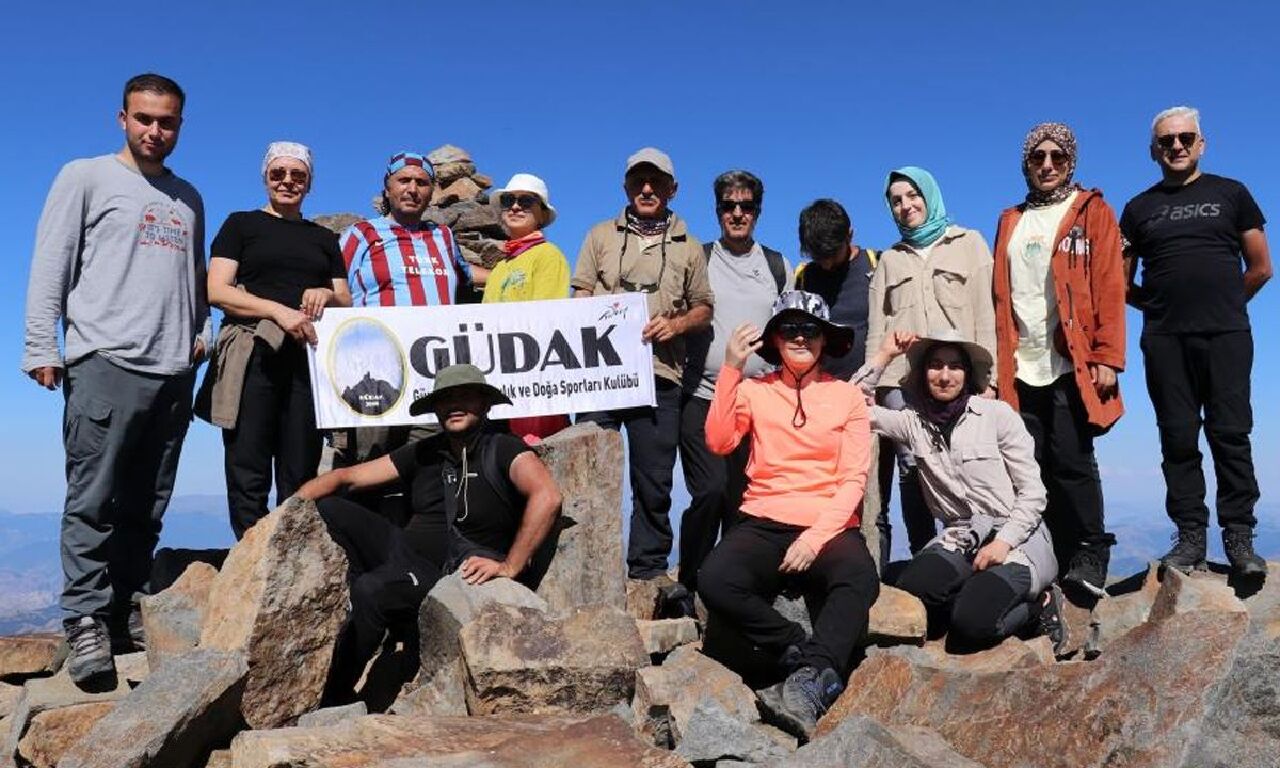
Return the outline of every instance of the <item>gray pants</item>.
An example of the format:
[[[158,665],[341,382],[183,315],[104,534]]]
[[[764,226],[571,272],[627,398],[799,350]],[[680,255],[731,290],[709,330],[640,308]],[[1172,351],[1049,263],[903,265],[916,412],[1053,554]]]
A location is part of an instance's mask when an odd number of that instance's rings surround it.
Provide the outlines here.
[[[190,422],[195,371],[170,376],[145,374],[124,369],[95,353],[69,366],[64,383],[65,408],[63,425],[67,488],[61,531],[61,557],[65,576],[61,607],[68,618],[91,615],[105,619],[127,613],[132,597],[148,592],[153,554],[160,536],[162,517],[171,495],[183,440]]]

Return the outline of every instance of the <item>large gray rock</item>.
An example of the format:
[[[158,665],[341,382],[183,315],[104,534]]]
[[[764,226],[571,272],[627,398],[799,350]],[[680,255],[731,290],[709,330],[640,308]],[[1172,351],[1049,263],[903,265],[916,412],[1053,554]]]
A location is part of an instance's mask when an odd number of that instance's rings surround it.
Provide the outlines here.
[[[146,654],[142,652],[115,657],[117,675],[111,679],[96,681],[93,689],[85,690],[74,683],[65,668],[50,677],[27,680],[6,722],[3,745],[0,749],[0,765],[20,754],[20,745],[42,713],[90,704],[103,705],[40,718],[36,733],[27,739],[27,745],[38,743],[46,753],[68,748],[72,740],[63,735],[81,727],[86,731],[90,716],[101,716],[148,676]],[[52,735],[40,735],[41,731],[57,732]]]
[[[542,611],[547,609],[546,601],[522,585],[509,579],[496,579],[480,585],[469,585],[456,572],[439,580],[425,599],[419,611],[420,659],[421,665],[415,688],[395,703],[392,708],[396,714],[413,715],[467,715],[465,682],[466,676],[459,637],[462,627],[476,618],[484,607],[492,604],[524,607]]]
[[[116,702],[100,702],[77,704],[39,712],[32,719],[18,744],[16,757],[25,768],[54,768],[62,763],[63,756],[93,728],[96,723],[108,715],[115,706]],[[6,764],[0,759],[0,765]]]
[[[169,768],[200,768],[214,746],[225,743],[239,728],[239,700],[248,669],[243,654],[198,650],[171,659],[121,701],[66,753],[59,764],[60,768],[145,768],[150,765]]]
[[[630,699],[634,691],[636,671],[650,662],[633,619],[620,609],[598,606],[578,609],[561,617],[552,617],[537,609],[490,605],[461,630],[460,642],[467,671],[467,701],[470,714],[561,713],[600,713]]]
[[[188,567],[173,585],[157,594],[145,597],[140,601],[149,665],[152,670],[158,670],[167,660],[192,650],[199,644],[211,588],[218,571],[213,566],[203,562],[195,562]]]
[[[624,722],[615,717],[530,716],[466,717],[404,717],[375,715],[348,721],[328,728],[294,728],[240,733],[231,744],[233,768],[688,768],[688,763],[665,751],[646,746],[633,736]]]
[[[753,691],[743,683],[742,678],[690,646],[682,646],[669,655],[661,666],[643,668],[637,671],[635,696],[632,701],[633,721],[637,731],[652,743],[669,747],[680,744],[684,733],[692,727],[696,708],[706,700],[714,701],[720,710],[732,718],[748,725],[759,722],[760,716]]]
[[[937,733],[926,728],[914,726],[886,726],[868,717],[851,717],[842,721],[830,733],[802,747],[792,755],[772,764],[772,768],[846,768],[854,758],[859,768],[985,768],[958,753]],[[1038,765],[1036,758],[1028,753],[1024,766]]]
[[[62,635],[57,633],[32,634],[0,637],[0,679],[6,679],[12,682],[19,682],[27,677],[50,675],[58,671],[67,655],[68,650]]]
[[[729,759],[759,762],[785,757],[790,752],[762,730],[728,712],[718,701],[710,697],[704,697],[698,701],[675,750],[676,754],[689,762],[698,764]]]
[[[367,715],[368,711],[367,705],[362,700],[351,704],[325,708],[308,713],[300,717],[297,722],[298,727],[321,727],[334,725],[344,721]]]
[[[878,467],[880,447],[880,439],[872,437],[869,461],[869,470],[863,496],[860,528],[869,551],[879,570],[882,574],[887,563],[881,563],[880,542],[880,533],[877,523],[880,511],[883,490],[880,486]]]
[[[246,653],[249,671],[240,708],[246,722],[254,728],[278,727],[315,708],[323,691],[339,629],[345,620],[348,606],[347,561],[343,551],[330,537],[313,503],[291,498],[251,528],[230,553],[211,590],[200,645],[203,649]]]
[[[598,425],[585,423],[572,426],[544,440],[537,450],[556,481],[563,499],[555,555],[537,590],[555,612],[592,604],[602,604],[624,609],[627,605],[625,564],[623,556],[621,522],[623,451],[621,436],[616,431],[601,429]]]

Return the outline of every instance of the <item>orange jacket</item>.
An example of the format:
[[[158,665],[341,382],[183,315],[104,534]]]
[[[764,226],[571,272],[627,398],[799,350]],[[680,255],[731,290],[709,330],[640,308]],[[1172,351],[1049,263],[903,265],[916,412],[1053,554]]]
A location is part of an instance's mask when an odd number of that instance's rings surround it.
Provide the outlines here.
[[[1119,393],[1104,402],[1097,396],[1087,364],[1103,364],[1120,371],[1125,365],[1125,283],[1121,237],[1113,210],[1104,200],[1100,190],[1081,190],[1065,215],[1054,240],[1058,244],[1051,258],[1052,279],[1061,325],[1054,337],[1060,354],[1071,361],[1090,425],[1105,433],[1125,412]],[[1005,210],[1000,217],[995,244],[993,284],[997,346],[998,393],[1001,398],[1017,409],[1018,399],[1015,385],[1016,353],[1019,338],[1012,303],[1008,243],[1026,206],[1020,205]]]

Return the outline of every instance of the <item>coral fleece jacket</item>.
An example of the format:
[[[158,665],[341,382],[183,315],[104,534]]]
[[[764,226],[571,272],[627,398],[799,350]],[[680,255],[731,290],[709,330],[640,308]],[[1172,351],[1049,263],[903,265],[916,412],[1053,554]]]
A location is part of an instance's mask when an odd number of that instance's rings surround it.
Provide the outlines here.
[[[857,387],[824,373],[804,385],[798,394],[807,420],[803,427],[792,426],[797,409],[797,390],[775,372],[745,381],[740,370],[728,365],[721,368],[705,427],[708,449],[723,456],[733,451],[745,435],[751,434],[751,457],[747,467],[749,482],[742,504],[743,513],[807,529],[799,536],[816,554],[837,533],[860,524],[861,505],[868,471],[871,436],[865,398]]]

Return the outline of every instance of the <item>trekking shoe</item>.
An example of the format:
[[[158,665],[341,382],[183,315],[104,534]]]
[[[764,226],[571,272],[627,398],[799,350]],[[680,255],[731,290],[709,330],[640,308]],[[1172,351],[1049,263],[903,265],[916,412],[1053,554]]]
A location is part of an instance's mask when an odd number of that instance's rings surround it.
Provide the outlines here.
[[[1252,577],[1263,576],[1267,574],[1267,564],[1265,560],[1255,553],[1252,542],[1254,535],[1252,531],[1246,530],[1235,531],[1223,530],[1223,535],[1224,548],[1229,561],[1233,575],[1241,577]]]
[[[1070,633],[1069,628],[1063,616],[1064,597],[1060,587],[1056,584],[1052,584],[1043,594],[1038,612],[1037,623],[1040,634],[1049,638],[1052,644],[1055,658],[1060,658],[1065,654],[1070,642]]]
[[[1072,558],[1069,570],[1063,578],[1064,582],[1074,584],[1083,588],[1096,596],[1101,597],[1105,595],[1106,578],[1109,562],[1109,549],[1105,547],[1098,548],[1086,547],[1079,550]]]
[[[802,666],[787,677],[785,681],[759,692],[760,699],[780,727],[803,741],[808,741],[816,727],[818,719],[823,715],[843,690],[844,686],[838,674],[830,667],[820,671],[811,666]]]
[[[68,672],[73,682],[83,684],[96,678],[116,673],[107,630],[104,623],[91,616],[82,616],[64,624],[70,652],[67,664]]]
[[[1190,573],[1194,570],[1206,570],[1206,531],[1202,528],[1188,528],[1179,530],[1173,535],[1174,547],[1160,559],[1161,567],[1172,568],[1186,574]],[[1249,545],[1250,553],[1253,548]]]

